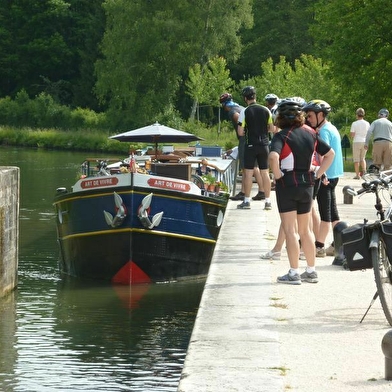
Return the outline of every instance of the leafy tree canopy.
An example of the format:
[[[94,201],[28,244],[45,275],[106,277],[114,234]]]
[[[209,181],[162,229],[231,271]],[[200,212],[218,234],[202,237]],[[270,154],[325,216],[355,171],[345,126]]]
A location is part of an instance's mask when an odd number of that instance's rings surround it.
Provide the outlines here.
[[[111,111],[118,114],[122,113],[121,126],[141,125],[156,119],[172,104],[180,85],[186,76],[189,66],[199,63],[203,68],[209,60],[222,53],[229,58],[234,59],[239,55],[241,48],[239,37],[237,33],[242,26],[248,26],[252,23],[251,0],[233,1],[229,4],[224,0],[203,0],[195,2],[172,0],[163,1],[155,0],[136,2],[126,0],[104,1],[108,21],[102,47],[104,56],[96,65],[98,79],[96,91],[102,101],[107,102]]]
[[[15,96],[19,91],[24,90],[32,97],[42,92],[50,93],[55,100],[64,104],[89,106],[95,108],[95,100],[92,92],[95,81],[93,74],[93,66],[98,54],[98,44],[101,38],[104,27],[104,15],[101,6],[102,0],[3,0],[0,4],[0,96]]]
[[[391,107],[392,103],[391,95],[392,83],[391,75],[392,71],[392,20],[384,14],[390,7],[390,3],[386,0],[342,0],[340,1],[318,1],[315,6],[315,22],[311,30],[313,36],[317,37],[317,44],[318,54],[329,61],[331,65],[331,78],[338,80],[342,83],[341,100],[342,104],[349,104],[352,111],[359,106],[363,106],[375,115],[381,107]]]

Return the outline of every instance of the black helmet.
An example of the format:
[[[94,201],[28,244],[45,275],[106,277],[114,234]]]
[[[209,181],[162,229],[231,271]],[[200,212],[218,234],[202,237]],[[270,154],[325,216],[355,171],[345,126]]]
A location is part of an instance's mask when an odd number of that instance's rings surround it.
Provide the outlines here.
[[[286,98],[280,101],[280,102],[277,109],[279,116],[286,117],[286,118],[293,119],[303,111],[303,107],[305,103],[306,103],[304,99],[300,97],[292,97],[290,98]]]
[[[225,93],[221,94],[221,95],[219,99],[219,102],[223,105],[227,102],[232,100],[232,95],[229,93]]]
[[[331,112],[331,106],[326,102],[322,100],[317,99],[309,101],[303,108],[304,113],[305,112],[312,111],[316,113],[321,112],[322,112],[326,115]]]
[[[368,173],[375,174],[379,174],[379,172],[380,168],[376,165],[372,164],[368,167]]]
[[[278,98],[278,96],[274,94],[267,94],[264,98],[264,100],[268,102],[270,104],[275,104],[277,102]]]
[[[245,98],[249,99],[253,99],[255,97],[256,91],[255,87],[251,86],[247,86],[243,88],[242,92],[242,96]]]

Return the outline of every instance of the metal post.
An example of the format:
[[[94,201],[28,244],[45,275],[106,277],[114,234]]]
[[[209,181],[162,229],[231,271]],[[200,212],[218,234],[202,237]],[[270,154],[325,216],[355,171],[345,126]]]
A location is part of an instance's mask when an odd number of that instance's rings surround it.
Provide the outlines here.
[[[350,188],[349,186],[345,186],[342,191],[343,191],[344,198],[343,202],[345,203],[343,204],[353,204],[353,195],[352,195],[347,192],[346,193],[346,188]]]
[[[385,379],[388,380],[392,380],[392,330],[389,330],[383,337],[381,346],[385,357]]]

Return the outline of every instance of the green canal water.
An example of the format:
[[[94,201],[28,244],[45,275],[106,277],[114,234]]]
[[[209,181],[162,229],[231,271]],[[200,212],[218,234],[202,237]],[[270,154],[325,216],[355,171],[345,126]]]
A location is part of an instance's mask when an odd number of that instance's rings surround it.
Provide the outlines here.
[[[0,391],[50,392],[55,391],[176,391],[203,288],[205,282],[181,283],[137,286],[133,288],[63,278],[58,272],[58,255],[54,214],[52,200],[56,188],[63,186],[69,187],[75,181],[80,163],[86,158],[85,154],[8,147],[0,149],[0,166],[16,166],[20,168],[20,227],[18,288],[10,295],[0,300]]]

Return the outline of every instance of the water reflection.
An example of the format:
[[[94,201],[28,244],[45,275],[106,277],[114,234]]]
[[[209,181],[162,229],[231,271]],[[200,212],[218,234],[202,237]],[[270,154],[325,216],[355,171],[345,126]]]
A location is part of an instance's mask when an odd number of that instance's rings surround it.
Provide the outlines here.
[[[202,287],[202,283],[139,286],[134,288],[105,286],[87,286],[81,282],[60,280],[53,285],[46,281],[28,293],[18,293],[15,326],[12,326],[12,318],[4,314],[10,323],[0,342],[5,366],[0,377],[2,390],[23,391],[63,390],[72,391],[120,391],[124,390],[141,391],[176,391],[184,359],[191,326],[195,317]],[[12,367],[10,358],[15,358]]]
[[[19,166],[21,170],[19,285],[16,291],[4,299],[0,299],[0,391],[20,391],[176,391],[188,343],[204,284],[200,282],[140,286],[132,288],[62,278],[58,273],[57,264],[58,253],[57,249],[52,199],[55,188],[72,184],[79,163],[83,161],[85,154],[76,154],[18,149],[1,149],[0,165]]]

